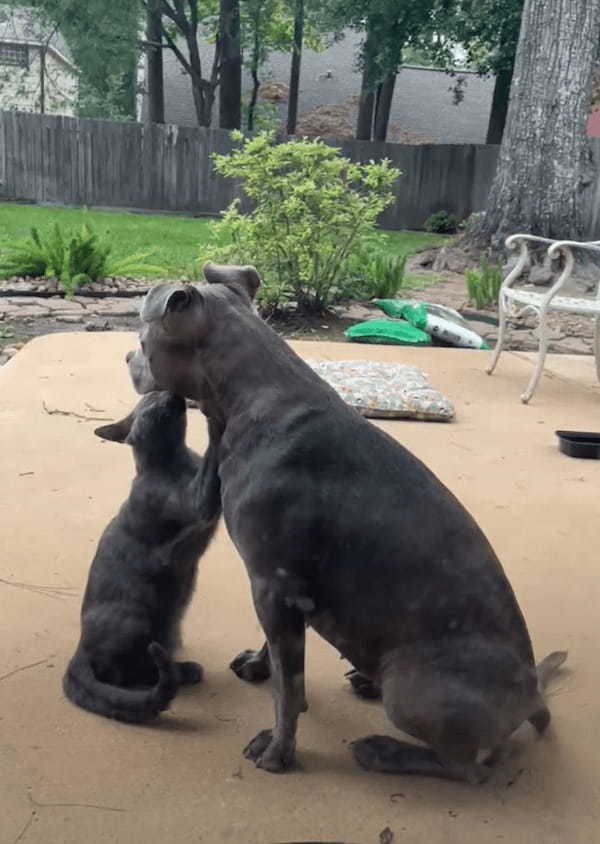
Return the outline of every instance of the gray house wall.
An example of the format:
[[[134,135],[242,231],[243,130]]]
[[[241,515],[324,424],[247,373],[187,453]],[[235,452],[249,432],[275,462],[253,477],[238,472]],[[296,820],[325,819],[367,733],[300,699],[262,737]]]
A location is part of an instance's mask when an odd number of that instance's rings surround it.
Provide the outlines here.
[[[426,68],[407,66],[399,73],[390,119],[391,123],[438,143],[485,143],[494,82],[493,78],[483,78],[474,73],[460,72],[466,79],[464,100],[458,105],[454,105],[451,90],[454,80],[443,72]],[[344,38],[318,54],[310,49],[303,52],[299,101],[299,116],[319,105],[338,105],[357,95],[360,89],[360,74],[355,63],[362,37],[359,33],[348,31]],[[165,50],[164,61],[165,101],[165,122],[185,126],[196,125],[190,79],[183,71],[171,50]],[[263,68],[261,79],[289,83],[290,54],[273,53]],[[205,74],[208,75],[213,55],[213,46],[201,41],[200,48]],[[245,72],[243,86],[246,93],[250,90],[250,79]],[[283,118],[286,109],[284,104],[280,109]]]

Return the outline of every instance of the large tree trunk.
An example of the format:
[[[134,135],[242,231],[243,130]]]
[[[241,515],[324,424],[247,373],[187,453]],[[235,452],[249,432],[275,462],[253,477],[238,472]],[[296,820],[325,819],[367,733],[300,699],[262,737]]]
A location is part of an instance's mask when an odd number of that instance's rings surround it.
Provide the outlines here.
[[[207,127],[210,126],[212,121],[215,90],[202,76],[202,67],[197,38],[197,32],[190,31],[186,34],[186,38],[188,49],[194,102],[198,125]],[[216,50],[220,45],[216,45]]]
[[[597,57],[600,37],[600,0],[526,0],[524,8],[506,125],[497,169],[485,214],[466,234],[465,244],[499,249],[506,235],[521,231],[549,237],[580,239],[584,234],[583,211],[583,192],[589,181],[590,154],[585,133],[591,92],[592,75]]]
[[[162,40],[162,23],[160,7],[160,0],[149,0],[147,12],[146,37],[148,43],[147,52],[147,85],[148,107],[148,120],[153,123],[165,123],[164,101],[163,53]]]
[[[367,21],[367,33],[363,51],[363,67],[361,87],[359,102],[356,135],[357,140],[371,140],[373,131],[373,121],[375,105],[376,88],[375,39]]]
[[[240,13],[239,0],[220,0],[219,35],[219,43],[221,54],[219,114],[219,124],[221,128],[230,129],[239,129],[241,125],[241,89],[242,67],[240,28]]]
[[[260,84],[260,80],[258,76],[259,60],[259,52],[258,23],[257,23],[252,54],[250,70],[253,86],[247,114],[247,129],[250,133],[254,131],[254,124],[255,112]]]
[[[368,67],[364,67],[363,71],[357,122],[356,136],[357,140],[371,140],[372,136],[373,117],[375,102],[375,91],[370,87]]]
[[[390,114],[394,93],[397,71],[390,72],[378,88],[374,122],[374,141],[385,142],[387,135]]]
[[[500,71],[496,77],[489,121],[486,140],[486,144],[500,144],[503,136],[508,109],[510,93],[514,67],[514,62],[511,67]]]
[[[40,86],[39,109],[41,114],[44,114],[46,110],[46,69],[48,48],[47,44],[42,44],[40,48],[40,71],[39,69],[40,77]]]
[[[287,132],[290,136],[295,134],[297,122],[300,77],[301,61],[303,46],[304,18],[304,0],[296,0],[294,23],[294,39],[291,62],[287,125]]]
[[[122,99],[124,112],[131,120],[136,120],[137,116],[137,56],[133,55],[131,60],[129,68],[124,71],[123,78],[123,95]],[[164,121],[164,111],[163,113],[163,123]]]

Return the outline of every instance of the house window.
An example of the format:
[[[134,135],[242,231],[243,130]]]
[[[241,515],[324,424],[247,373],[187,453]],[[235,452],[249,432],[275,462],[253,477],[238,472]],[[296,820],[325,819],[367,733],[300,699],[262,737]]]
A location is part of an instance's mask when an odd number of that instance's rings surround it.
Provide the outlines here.
[[[0,65],[5,65],[28,68],[29,64],[29,53],[27,45],[6,43],[0,43]]]

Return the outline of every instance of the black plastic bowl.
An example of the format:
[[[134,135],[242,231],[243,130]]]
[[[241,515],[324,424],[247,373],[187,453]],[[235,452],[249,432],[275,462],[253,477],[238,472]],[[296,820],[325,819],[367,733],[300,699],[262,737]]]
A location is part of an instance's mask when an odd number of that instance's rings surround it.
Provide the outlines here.
[[[555,431],[559,441],[559,448],[562,453],[572,457],[590,459],[600,459],[600,433],[572,431]]]

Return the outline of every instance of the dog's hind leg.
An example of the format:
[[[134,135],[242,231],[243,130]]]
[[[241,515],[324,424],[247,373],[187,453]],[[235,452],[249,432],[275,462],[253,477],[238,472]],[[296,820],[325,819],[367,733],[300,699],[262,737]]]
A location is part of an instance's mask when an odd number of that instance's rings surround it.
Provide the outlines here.
[[[424,747],[407,744],[385,736],[370,736],[353,743],[352,752],[357,761],[364,769],[395,774],[410,774],[479,783],[490,777],[490,768],[476,762],[484,738],[492,734],[493,721],[483,700],[459,679],[421,663],[419,652],[409,657],[405,654],[400,662],[393,658],[384,670],[382,681],[383,704],[388,718],[399,729],[428,745]]]
[[[271,673],[268,645],[266,641],[259,650],[254,650],[248,649],[243,651],[234,658],[230,664],[231,669],[239,678],[248,682],[261,682],[269,678]]]
[[[277,593],[253,583],[253,595],[257,612],[267,638],[270,659],[273,694],[275,706],[275,727],[271,730],[262,730],[244,749],[244,756],[254,761],[256,765],[270,772],[282,772],[293,764],[298,716],[306,707],[304,675],[305,637],[305,619],[303,613],[294,606],[287,606]]]
[[[398,775],[416,775],[469,782],[475,785],[484,782],[490,775],[490,768],[477,763],[474,758],[471,763],[460,763],[441,759],[439,755],[432,749],[402,742],[387,736],[373,735],[354,742],[350,745],[355,760],[365,770]]]

